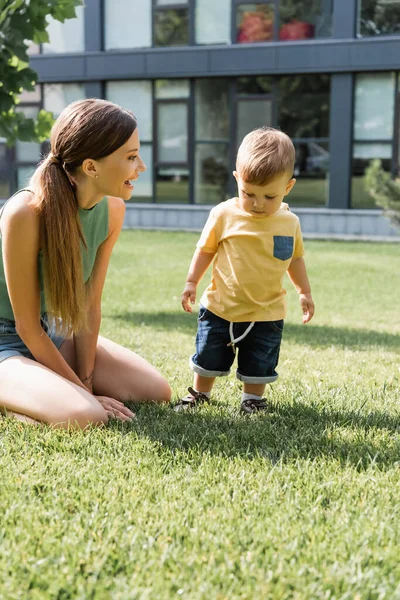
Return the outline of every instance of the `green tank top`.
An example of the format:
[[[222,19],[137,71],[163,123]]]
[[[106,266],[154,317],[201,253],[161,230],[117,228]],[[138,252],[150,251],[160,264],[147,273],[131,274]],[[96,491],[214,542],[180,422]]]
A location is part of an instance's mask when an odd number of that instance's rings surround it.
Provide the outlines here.
[[[83,267],[85,283],[90,277],[93,269],[98,248],[108,235],[109,224],[108,219],[108,198],[104,197],[101,201],[92,208],[87,210],[79,208],[78,215],[87,246],[87,252],[82,244],[81,246]],[[5,280],[2,244],[0,244],[0,318],[5,318],[14,321],[14,316],[11,305]],[[42,255],[39,251],[38,258],[38,265],[40,285],[40,297],[41,313],[46,312],[46,307],[44,293],[42,261]],[[5,204],[1,207],[0,217],[1,217]],[[32,191],[30,190],[18,190],[21,191]],[[12,199],[13,195],[6,203]]]

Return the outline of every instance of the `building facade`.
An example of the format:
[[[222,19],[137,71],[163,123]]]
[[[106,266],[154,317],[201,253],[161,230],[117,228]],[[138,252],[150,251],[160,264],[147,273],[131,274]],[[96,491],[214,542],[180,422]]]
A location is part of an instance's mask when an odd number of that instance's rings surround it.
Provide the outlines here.
[[[84,97],[104,97],[132,110],[138,118],[143,158],[148,168],[138,182],[127,212],[127,226],[197,229],[202,226],[211,206],[235,194],[234,165],[238,144],[247,132],[260,125],[278,126],[292,137],[296,148],[295,185],[288,202],[301,217],[304,231],[310,235],[396,237],[396,233],[379,213],[365,188],[364,171],[370,160],[380,158],[385,169],[394,176],[400,175],[400,0],[205,0],[87,0],[73,21],[50,23],[50,43],[31,50],[31,65],[39,74],[40,83],[34,93],[22,94],[20,108],[30,115],[42,107],[57,114],[71,101]],[[47,146],[21,142],[10,151],[0,140],[0,197],[5,197],[24,184]]]

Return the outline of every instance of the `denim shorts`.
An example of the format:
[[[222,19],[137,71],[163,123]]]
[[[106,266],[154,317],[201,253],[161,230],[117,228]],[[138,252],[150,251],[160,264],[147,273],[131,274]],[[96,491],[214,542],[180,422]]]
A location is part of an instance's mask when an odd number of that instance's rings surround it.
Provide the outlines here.
[[[280,320],[274,321],[256,322],[245,338],[237,343],[238,365],[236,375],[238,379],[246,383],[271,383],[279,377],[276,369],[278,362],[284,322]],[[196,342],[196,353],[190,358],[190,365],[193,371],[204,377],[215,377],[228,375],[235,358],[235,353],[229,344],[230,340],[229,328],[230,322],[217,316],[201,305],[199,312]],[[235,338],[240,337],[251,323],[233,323],[233,333]]]
[[[0,362],[1,362],[12,356],[22,356],[34,360],[35,359],[16,331],[15,322],[4,318],[0,318]],[[44,331],[50,338],[58,349],[60,348],[65,339],[65,337],[55,333],[55,327],[54,322],[50,324],[46,314],[42,314],[41,321],[42,327]]]

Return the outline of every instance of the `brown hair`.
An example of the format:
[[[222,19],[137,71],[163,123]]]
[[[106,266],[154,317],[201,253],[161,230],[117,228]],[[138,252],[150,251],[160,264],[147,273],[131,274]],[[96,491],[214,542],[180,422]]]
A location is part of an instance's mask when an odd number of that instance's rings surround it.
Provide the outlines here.
[[[295,162],[295,150],[291,139],[284,133],[274,128],[268,127],[262,127],[254,130],[245,136],[238,150],[236,165],[236,169],[242,179],[246,182],[256,185],[265,185],[276,176],[287,172],[290,178],[292,176]]]
[[[82,256],[86,243],[80,225],[78,214],[78,204],[72,179],[78,167],[88,158],[98,160],[111,154],[123,145],[130,137],[138,125],[132,113],[110,102],[97,99],[87,99],[72,103],[61,113],[53,126],[50,138],[51,152],[37,168],[30,183],[35,196],[35,204],[40,216],[40,242],[43,261],[44,288],[47,311],[57,318],[57,328],[65,334],[87,330],[86,298],[87,293],[83,275]]]

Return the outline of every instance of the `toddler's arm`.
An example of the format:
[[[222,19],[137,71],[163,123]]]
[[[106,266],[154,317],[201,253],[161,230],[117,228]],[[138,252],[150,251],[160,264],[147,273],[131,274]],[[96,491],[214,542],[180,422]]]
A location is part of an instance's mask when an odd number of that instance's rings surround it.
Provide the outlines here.
[[[192,308],[190,304],[194,304],[196,300],[196,296],[197,286],[212,261],[215,254],[201,251],[203,250],[196,249],[191,262],[186,280],[186,284],[181,297],[181,303],[184,310],[190,313],[192,312]]]
[[[314,314],[315,308],[312,298],[310,285],[307,274],[305,262],[303,256],[291,261],[288,271],[288,275],[300,297],[300,302],[303,314],[303,323],[308,323],[312,318]]]

